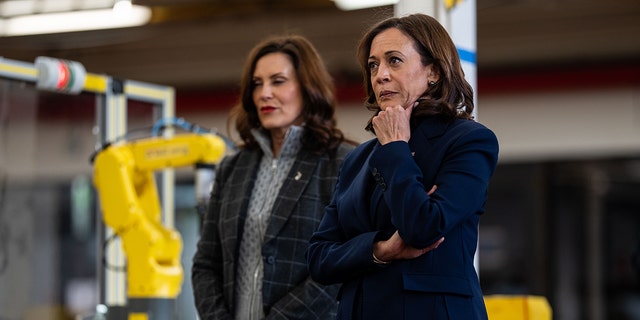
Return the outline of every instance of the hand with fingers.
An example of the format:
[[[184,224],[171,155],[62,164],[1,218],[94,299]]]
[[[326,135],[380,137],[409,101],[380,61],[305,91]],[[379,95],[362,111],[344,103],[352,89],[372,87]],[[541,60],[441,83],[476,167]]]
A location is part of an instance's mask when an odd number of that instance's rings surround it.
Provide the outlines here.
[[[425,248],[415,248],[408,245],[400,236],[397,229],[389,239],[376,242],[373,249],[373,257],[376,262],[384,264],[396,260],[416,258],[426,253],[435,249],[444,241],[444,237],[442,237],[437,241],[431,245]],[[434,185],[428,193],[429,196],[436,191],[437,187]]]
[[[403,141],[408,142],[411,135],[410,130],[410,119],[413,108],[419,103],[417,102],[407,107],[406,109],[400,105],[386,108],[384,111],[380,111],[372,120],[373,127],[379,142],[383,145],[395,141]]]

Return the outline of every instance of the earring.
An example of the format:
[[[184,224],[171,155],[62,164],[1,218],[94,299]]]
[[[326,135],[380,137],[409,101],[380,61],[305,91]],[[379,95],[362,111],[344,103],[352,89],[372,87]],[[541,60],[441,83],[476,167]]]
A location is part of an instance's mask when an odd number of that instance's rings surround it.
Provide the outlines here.
[[[435,85],[436,82],[434,81],[429,81],[428,84],[432,86]]]

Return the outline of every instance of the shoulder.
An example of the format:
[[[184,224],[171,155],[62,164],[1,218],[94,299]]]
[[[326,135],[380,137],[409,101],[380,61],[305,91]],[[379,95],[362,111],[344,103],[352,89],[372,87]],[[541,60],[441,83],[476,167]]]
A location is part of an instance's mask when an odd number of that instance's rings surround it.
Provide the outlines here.
[[[484,125],[474,120],[466,119],[455,119],[452,123],[451,127],[455,128],[459,128],[465,130],[491,130],[488,128]]]
[[[218,166],[220,171],[221,170],[225,169],[223,168],[228,168],[233,167],[235,163],[236,163],[243,153],[247,152],[246,151],[245,149],[240,149],[240,150],[231,154],[225,155],[220,162]]]
[[[243,148],[236,152],[225,156],[217,166],[217,171],[221,174],[233,171],[234,168],[243,167],[254,167],[259,160],[261,156],[261,152],[257,150],[245,149]]]
[[[410,144],[413,149],[426,148],[450,152],[454,150],[474,150],[489,153],[496,157],[499,150],[498,139],[493,131],[484,125],[473,120],[463,119],[456,119],[451,121],[447,121],[441,118],[432,117],[426,119],[419,124],[415,133],[412,133]]]
[[[337,163],[341,163],[348,154],[353,151],[356,146],[347,142],[343,142],[333,149],[320,154],[315,153],[311,151],[304,149],[300,150],[297,161],[313,161],[328,162]]]
[[[378,142],[377,138],[373,138],[369,140],[362,143],[354,148],[353,153],[359,154],[360,153],[369,153],[377,143]]]
[[[310,164],[315,163],[316,164],[316,171],[321,173],[323,175],[335,175],[344,161],[348,156],[356,147],[355,145],[344,142],[337,147],[320,155],[314,153],[310,151],[301,150],[297,158],[296,162],[305,162]]]
[[[348,154],[356,148],[356,146],[352,144],[344,142],[338,146],[338,147],[335,152],[335,157],[340,160],[343,160],[346,156]]]
[[[369,140],[362,143],[351,150],[345,157],[344,161],[346,165],[362,163],[366,159],[378,142],[377,137]]]
[[[441,137],[447,140],[456,139],[467,136],[474,136],[478,138],[483,137],[490,139],[496,140],[496,137],[492,130],[480,123],[476,121],[468,119],[455,119],[451,121],[448,121],[440,117],[430,117],[423,120],[418,126],[416,130],[429,140]]]
[[[469,136],[472,138],[494,141],[497,143],[497,138],[494,132],[490,129],[484,125],[474,120],[456,119],[452,124],[449,131],[453,134],[465,136]]]
[[[453,148],[459,150],[473,150],[482,152],[489,155],[493,158],[497,159],[499,149],[499,145],[497,137],[493,131],[484,125],[472,120],[468,120],[458,119],[451,124],[445,135],[447,143]]]

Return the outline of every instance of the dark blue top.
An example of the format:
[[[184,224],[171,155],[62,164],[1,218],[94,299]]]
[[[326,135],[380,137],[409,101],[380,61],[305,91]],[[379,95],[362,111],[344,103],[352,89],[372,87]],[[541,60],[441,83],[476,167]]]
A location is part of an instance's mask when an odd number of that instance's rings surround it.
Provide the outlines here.
[[[341,169],[332,201],[326,209],[319,228],[312,236],[307,254],[307,260],[312,278],[321,284],[343,283],[339,295],[338,319],[487,319],[482,293],[473,261],[478,239],[478,223],[484,208],[489,182],[498,161],[498,141],[493,132],[475,121],[458,119],[448,123],[439,117],[428,117],[413,129],[409,143],[399,141],[381,145],[374,139],[364,143],[347,155]],[[416,248],[425,248],[445,236],[444,242],[437,248],[415,259],[394,261],[386,265],[375,264],[372,259],[374,241],[390,237],[397,229],[405,242]],[[435,184],[438,188],[431,196],[427,193]]]

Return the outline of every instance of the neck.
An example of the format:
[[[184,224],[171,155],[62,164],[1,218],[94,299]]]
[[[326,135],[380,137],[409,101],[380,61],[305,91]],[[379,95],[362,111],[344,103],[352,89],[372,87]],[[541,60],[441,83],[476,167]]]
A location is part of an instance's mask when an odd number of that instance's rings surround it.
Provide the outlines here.
[[[275,130],[271,131],[271,145],[273,153],[274,158],[277,158],[282,147],[284,143],[287,131],[278,130]]]

